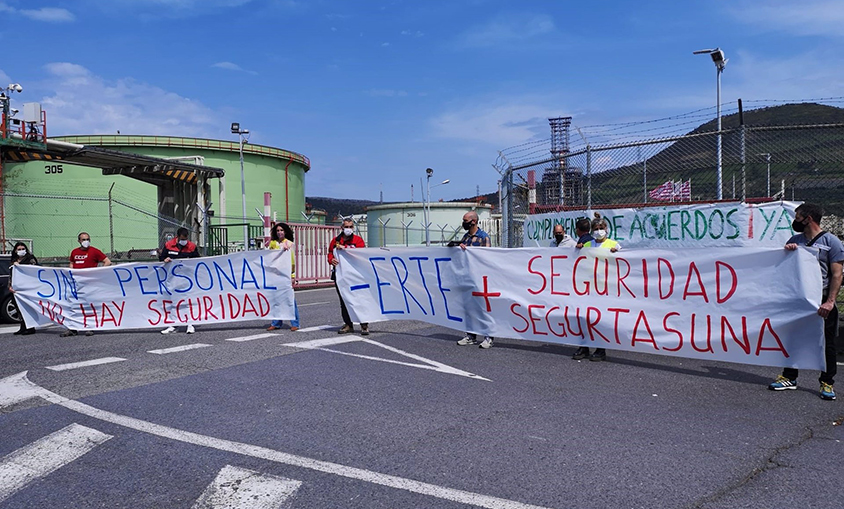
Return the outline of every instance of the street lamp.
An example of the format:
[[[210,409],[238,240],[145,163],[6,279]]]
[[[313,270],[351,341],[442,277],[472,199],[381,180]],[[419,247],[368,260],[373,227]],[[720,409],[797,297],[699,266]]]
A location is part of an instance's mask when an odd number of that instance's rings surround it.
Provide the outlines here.
[[[423,213],[425,225],[425,232],[426,246],[430,246],[430,238],[429,231],[431,211],[430,190],[431,189],[430,180],[433,174],[433,169],[427,167],[426,172],[427,179],[426,182],[426,199],[423,205]],[[447,184],[451,181],[447,179],[432,187],[438,187],[438,186]]]
[[[239,123],[231,123],[231,133],[239,135],[239,149],[240,167],[241,179],[242,201],[242,220],[244,224],[243,228],[244,234],[244,250],[249,250],[249,245],[248,226],[246,212],[245,176],[244,171],[243,149],[243,145],[248,142],[249,129],[242,129]]]
[[[765,156],[767,164],[767,192],[766,197],[771,197],[771,178],[770,174],[771,166],[771,153],[759,153],[758,156]]]
[[[717,199],[721,200],[723,198],[722,187],[722,161],[721,110],[721,74],[725,67],[728,60],[724,58],[724,52],[718,48],[713,49],[707,49],[695,51],[692,54],[708,54],[716,66],[717,72],[717,97],[716,101],[717,113],[717,128],[718,132],[717,137]]]

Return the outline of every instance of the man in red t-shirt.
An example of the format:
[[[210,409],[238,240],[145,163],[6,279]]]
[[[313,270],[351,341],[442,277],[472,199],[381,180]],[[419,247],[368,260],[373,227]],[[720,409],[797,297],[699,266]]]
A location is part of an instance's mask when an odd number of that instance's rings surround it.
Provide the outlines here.
[[[96,268],[101,262],[105,267],[112,264],[111,260],[100,250],[90,245],[90,235],[86,232],[82,232],[77,235],[81,247],[72,250],[69,260],[69,267],[72,269],[77,269]],[[79,333],[75,330],[69,329],[59,335],[63,337],[75,336]],[[87,331],[86,336],[92,336],[94,331]]]

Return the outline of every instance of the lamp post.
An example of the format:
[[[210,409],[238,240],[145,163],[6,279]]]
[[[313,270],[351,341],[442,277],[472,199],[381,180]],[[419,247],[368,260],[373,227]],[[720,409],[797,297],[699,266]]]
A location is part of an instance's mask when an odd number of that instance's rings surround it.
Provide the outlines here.
[[[426,246],[430,246],[430,236],[429,231],[431,211],[430,190],[431,189],[430,180],[433,174],[433,169],[427,167],[426,172],[427,179],[426,182],[426,196],[425,203],[423,203],[423,213],[425,225],[425,236]],[[447,184],[451,181],[447,179],[432,187],[438,187],[438,186]]]
[[[245,178],[244,170],[243,149],[243,145],[248,142],[249,129],[242,129],[239,123],[231,123],[231,133],[239,135],[239,154],[241,179],[242,201],[242,220],[244,224],[243,228],[244,238],[244,250],[249,250],[248,226],[246,212]]]
[[[717,199],[723,199],[722,184],[722,139],[721,130],[722,126],[721,119],[721,75],[725,67],[728,60],[724,58],[724,52],[718,48],[713,49],[709,49],[694,51],[693,54],[709,54],[717,69],[716,78],[717,82],[716,87],[716,104],[717,128],[718,132],[717,137]]]
[[[771,153],[761,153],[757,156],[765,156],[767,164],[767,192],[766,197],[771,197],[771,186],[770,173],[771,165],[770,167],[771,161]]]

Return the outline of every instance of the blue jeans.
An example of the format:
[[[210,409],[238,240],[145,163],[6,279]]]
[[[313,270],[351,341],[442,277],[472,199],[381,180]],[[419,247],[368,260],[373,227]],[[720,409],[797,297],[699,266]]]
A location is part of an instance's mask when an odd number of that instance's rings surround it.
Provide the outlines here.
[[[295,318],[292,320],[290,322],[291,327],[299,327],[299,314],[298,307],[294,299],[294,306]],[[271,325],[275,327],[282,327],[283,323],[283,320],[273,320]]]

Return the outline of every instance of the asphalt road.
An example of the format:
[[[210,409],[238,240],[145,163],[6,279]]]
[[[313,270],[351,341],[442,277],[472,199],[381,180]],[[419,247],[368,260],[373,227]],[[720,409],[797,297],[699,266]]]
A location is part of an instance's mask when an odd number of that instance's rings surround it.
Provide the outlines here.
[[[207,507],[376,508],[417,507],[692,508],[841,507],[839,473],[844,463],[844,413],[840,402],[822,401],[817,395],[817,372],[803,372],[798,391],[773,392],[766,389],[777,369],[609,351],[607,362],[572,361],[573,347],[502,339],[490,350],[455,345],[459,332],[416,322],[373,323],[370,337],[335,334],[340,322],[336,294],[330,289],[296,293],[304,331],[267,333],[263,322],[197,327],[198,333],[162,335],[155,330],[102,333],[89,337],[60,338],[54,328],[30,336],[0,335],[0,508],[182,508]],[[247,502],[215,502],[214,490],[234,492]],[[113,362],[80,367],[65,365],[106,358]],[[219,480],[245,471],[237,481]],[[188,344],[192,349],[167,351]]]

